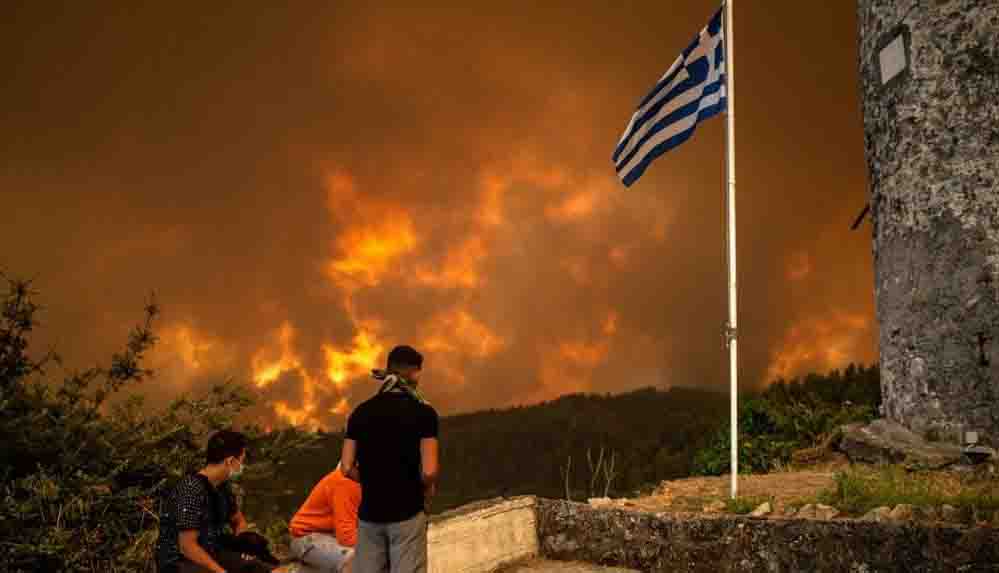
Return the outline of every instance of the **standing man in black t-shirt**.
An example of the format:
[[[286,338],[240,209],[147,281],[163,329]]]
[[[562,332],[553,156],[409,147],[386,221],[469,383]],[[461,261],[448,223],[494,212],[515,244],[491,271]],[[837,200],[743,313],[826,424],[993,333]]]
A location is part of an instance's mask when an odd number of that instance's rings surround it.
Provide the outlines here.
[[[427,509],[436,489],[438,473],[438,414],[424,399],[417,388],[424,358],[411,346],[398,346],[389,353],[386,370],[373,370],[373,377],[383,382],[378,394],[358,406],[349,418],[341,459],[344,474],[360,480],[363,494],[358,514],[359,518],[354,573],[423,573],[427,571]]]

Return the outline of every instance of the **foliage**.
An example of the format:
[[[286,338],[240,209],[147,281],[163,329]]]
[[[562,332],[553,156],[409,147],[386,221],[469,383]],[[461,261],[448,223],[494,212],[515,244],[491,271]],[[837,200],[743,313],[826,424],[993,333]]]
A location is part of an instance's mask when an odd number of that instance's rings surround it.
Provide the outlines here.
[[[0,439],[4,445],[0,458],[0,571],[152,571],[151,555],[162,496],[178,477],[199,467],[203,459],[203,446],[209,433],[232,426],[237,417],[251,402],[245,390],[231,381],[222,382],[201,398],[181,397],[156,414],[149,414],[140,397],[120,398],[123,390],[133,388],[154,374],[143,366],[143,359],[157,341],[152,326],[159,311],[154,301],[145,306],[145,319],[131,331],[124,349],[113,355],[109,365],[69,373],[61,382],[50,379],[49,368],[60,363],[52,352],[34,360],[29,353],[29,340],[39,312],[30,283],[0,276],[7,284],[0,303]],[[272,474],[279,455],[298,450],[310,441],[310,436],[294,432],[265,435],[257,428],[247,428],[255,458],[247,473]]]
[[[730,513],[743,515],[751,512],[764,503],[769,502],[773,504],[773,499],[768,497],[754,496],[749,496],[745,497],[739,496],[735,498],[727,498],[725,501],[726,507],[726,511]]]
[[[864,367],[851,364],[844,372],[834,371],[825,376],[810,374],[802,380],[777,380],[762,393],[741,398],[738,405],[739,473],[757,473],[786,468],[794,451],[815,446],[831,435],[841,425],[857,421],[869,421],[877,413],[880,402],[879,372],[877,366]],[[729,471],[730,459],[730,426],[726,423],[714,430],[710,444],[696,453],[693,462],[692,473],[703,475],[720,475]]]
[[[946,472],[910,472],[900,466],[867,467],[863,466],[854,466],[836,474],[834,488],[820,493],[819,500],[851,515],[861,515],[877,507],[892,507],[899,504],[908,504],[918,507],[932,507],[947,504],[963,510],[965,514],[984,520],[999,511],[999,481],[994,477],[984,479],[962,478]]]

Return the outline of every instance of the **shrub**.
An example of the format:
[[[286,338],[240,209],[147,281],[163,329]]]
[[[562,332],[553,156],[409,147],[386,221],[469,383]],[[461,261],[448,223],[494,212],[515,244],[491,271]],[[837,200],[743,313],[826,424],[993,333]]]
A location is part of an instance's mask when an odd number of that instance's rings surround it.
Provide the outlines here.
[[[880,401],[879,383],[876,366],[858,368],[851,365],[843,376],[837,370],[826,376],[810,375],[803,381],[786,382],[779,379],[760,395],[741,398],[738,405],[739,473],[759,473],[787,467],[795,450],[816,446],[843,424],[859,421],[868,421],[874,417]],[[730,426],[726,422],[715,430],[707,446],[695,452],[691,473],[702,475],[720,475],[729,471]]]
[[[245,389],[231,381],[221,382],[201,398],[181,397],[159,412],[150,413],[139,396],[115,401],[110,398],[154,375],[143,366],[143,359],[156,342],[152,327],[159,311],[153,302],[146,306],[144,320],[130,332],[125,349],[113,355],[109,364],[71,373],[61,383],[48,377],[50,367],[61,363],[52,352],[34,360],[29,354],[29,340],[39,311],[30,283],[0,276],[7,288],[0,298],[0,439],[4,445],[0,458],[0,571],[152,571],[151,550],[155,542],[161,497],[177,478],[203,463],[203,445],[210,433],[230,426],[251,401]],[[310,435],[290,431],[267,435],[254,427],[246,428],[255,457],[247,473],[268,473],[281,456],[311,444]]]

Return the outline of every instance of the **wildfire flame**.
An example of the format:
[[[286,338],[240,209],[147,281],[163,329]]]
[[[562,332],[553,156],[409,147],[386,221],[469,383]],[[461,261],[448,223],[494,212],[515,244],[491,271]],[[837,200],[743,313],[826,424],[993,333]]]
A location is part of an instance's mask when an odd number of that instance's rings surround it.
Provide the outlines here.
[[[429,351],[438,352],[457,352],[479,358],[485,358],[493,355],[503,349],[505,345],[503,338],[497,335],[465,309],[458,308],[438,315],[428,324],[427,329],[431,334],[422,341],[422,346]]]
[[[767,382],[780,378],[786,379],[808,371],[824,371],[843,366],[850,357],[863,356],[863,343],[871,326],[871,320],[864,315],[845,313],[837,313],[828,318],[805,320],[789,328],[778,350],[773,351],[767,373]]]
[[[328,264],[327,272],[337,285],[349,290],[377,286],[401,256],[414,250],[419,240],[411,217],[407,211],[389,203],[370,199],[362,200],[355,187],[353,179],[344,172],[334,172],[327,180],[328,202],[331,215],[345,226],[335,242],[335,251],[340,254]]]
[[[438,273],[423,267],[417,268],[416,279],[424,285],[440,288],[476,288],[482,285],[483,280],[478,271],[478,264],[488,255],[483,238],[479,236],[471,236],[456,248],[448,252],[442,268]]]
[[[343,389],[349,379],[366,375],[376,364],[379,357],[384,351],[383,345],[378,342],[373,334],[362,329],[353,339],[353,348],[347,351],[338,350],[333,345],[324,344],[322,348],[326,358],[327,364],[326,372],[328,377],[337,388]]]
[[[279,328],[276,336],[279,348],[276,353],[267,348],[260,349],[252,358],[253,381],[259,388],[266,388],[287,373],[296,374],[302,385],[302,404],[297,407],[284,400],[275,400],[271,406],[278,418],[292,425],[319,428],[326,427],[326,414],[346,415],[350,408],[348,400],[341,395],[335,406],[324,413],[319,410],[320,398],[345,390],[349,380],[364,376],[376,363],[384,348],[373,333],[363,330],[354,336],[352,348],[343,350],[330,343],[326,343],[321,346],[326,360],[325,376],[333,385],[320,383],[322,376],[317,376],[306,367],[295,348],[295,330],[289,322],[285,322]]]
[[[607,313],[601,324],[598,336],[588,340],[584,339],[561,341],[553,349],[544,353],[540,373],[543,386],[534,398],[549,398],[571,389],[582,390],[589,385],[593,370],[607,360],[613,340],[618,332],[619,313],[612,310]],[[568,389],[567,382],[571,385]]]

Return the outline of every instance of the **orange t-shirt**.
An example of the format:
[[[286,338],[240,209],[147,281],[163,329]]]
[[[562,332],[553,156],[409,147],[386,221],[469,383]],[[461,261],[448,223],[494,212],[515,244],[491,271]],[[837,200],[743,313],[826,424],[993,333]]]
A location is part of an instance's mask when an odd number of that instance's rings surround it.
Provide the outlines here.
[[[314,533],[334,533],[339,544],[346,547],[352,547],[356,544],[358,513],[362,493],[360,484],[346,477],[339,469],[327,475],[315,486],[306,500],[290,522],[289,529],[294,538]]]

